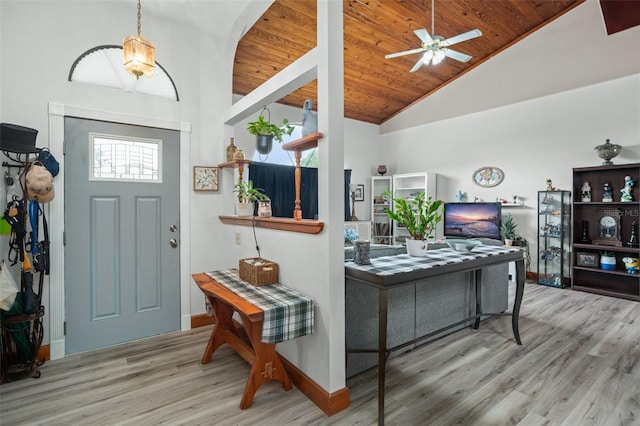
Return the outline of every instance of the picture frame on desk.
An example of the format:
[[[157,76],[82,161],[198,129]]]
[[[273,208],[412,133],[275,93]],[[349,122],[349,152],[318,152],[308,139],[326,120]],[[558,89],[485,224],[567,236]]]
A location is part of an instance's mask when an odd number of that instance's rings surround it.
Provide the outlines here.
[[[597,253],[581,252],[576,252],[576,266],[591,267],[595,268],[599,267],[599,256]]]

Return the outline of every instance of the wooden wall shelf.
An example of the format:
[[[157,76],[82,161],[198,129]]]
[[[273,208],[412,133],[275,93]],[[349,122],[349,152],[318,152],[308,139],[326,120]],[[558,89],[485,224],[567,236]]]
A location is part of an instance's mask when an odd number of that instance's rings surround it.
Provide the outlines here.
[[[292,151],[304,151],[309,149],[316,148],[318,144],[318,140],[324,136],[320,133],[316,132],[311,134],[287,143],[283,144],[282,147],[283,150]]]
[[[238,168],[239,181],[242,181],[243,179],[244,166],[247,165],[251,164],[251,160],[243,159],[238,159],[219,164],[218,167],[222,169],[225,168]]]
[[[323,229],[325,223],[317,221],[304,219],[297,220],[289,218],[271,217],[271,218],[235,216],[225,216],[221,215],[219,218],[223,224],[246,226],[252,226],[255,224],[256,227],[294,232],[313,234],[319,234]]]

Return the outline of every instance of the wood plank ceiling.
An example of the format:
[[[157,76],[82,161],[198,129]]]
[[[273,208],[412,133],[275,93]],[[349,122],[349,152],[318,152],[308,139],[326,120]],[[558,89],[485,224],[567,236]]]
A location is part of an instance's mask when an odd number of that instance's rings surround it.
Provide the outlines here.
[[[423,28],[432,34],[431,0],[344,0],[344,63],[345,117],[374,124],[381,124],[414,103],[424,98],[578,5],[585,0],[435,0],[434,33],[447,38],[478,28],[483,36],[454,45],[453,49],[474,56],[469,62],[464,63],[448,58],[437,65],[424,66],[415,73],[409,72],[421,55],[417,54],[390,59],[383,58],[387,54],[420,47],[420,41],[412,31]],[[239,42],[235,58],[232,89],[235,94],[246,95],[300,57],[316,45],[316,0],[276,0]],[[279,103],[301,108],[306,99],[312,99],[317,109],[317,81],[313,81],[279,100]]]

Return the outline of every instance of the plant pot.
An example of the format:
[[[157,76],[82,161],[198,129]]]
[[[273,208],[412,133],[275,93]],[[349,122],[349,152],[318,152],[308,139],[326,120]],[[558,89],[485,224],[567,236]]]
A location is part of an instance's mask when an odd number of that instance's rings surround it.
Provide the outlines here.
[[[513,239],[506,239],[505,237],[504,241],[505,245],[510,247],[511,246],[513,245]]]
[[[253,216],[254,214],[255,202],[243,203],[238,202],[237,205],[237,215],[240,216]]]
[[[615,256],[601,256],[600,259],[600,265],[601,269],[608,270],[615,270],[616,268],[616,260]]]
[[[406,242],[407,254],[411,256],[422,257],[426,256],[427,248],[427,241],[423,240],[415,240],[407,238],[405,242]]]
[[[256,135],[256,148],[257,152],[264,155],[270,153],[272,147],[273,139],[273,135]]]

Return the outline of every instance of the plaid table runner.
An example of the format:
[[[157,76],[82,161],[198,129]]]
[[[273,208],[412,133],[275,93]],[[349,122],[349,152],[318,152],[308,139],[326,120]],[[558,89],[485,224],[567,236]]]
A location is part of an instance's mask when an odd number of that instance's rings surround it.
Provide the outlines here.
[[[205,273],[209,276],[250,303],[264,311],[262,336],[260,340],[264,343],[277,343],[314,333],[314,308],[312,299],[305,296],[280,284],[273,284],[257,287],[250,284],[240,279],[237,268],[228,270],[214,271]]]
[[[346,261],[345,266],[350,268],[368,272],[382,276],[388,276],[423,269],[427,269],[449,264],[460,263],[466,260],[473,260],[501,254],[505,254],[520,251],[516,248],[504,247],[500,246],[478,245],[468,252],[461,252],[448,248],[433,250],[428,250],[426,257],[415,257],[405,254],[380,257],[371,259],[371,264],[365,265],[361,265]]]

